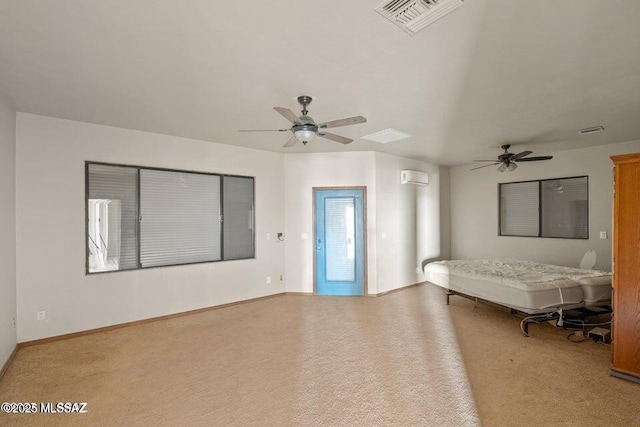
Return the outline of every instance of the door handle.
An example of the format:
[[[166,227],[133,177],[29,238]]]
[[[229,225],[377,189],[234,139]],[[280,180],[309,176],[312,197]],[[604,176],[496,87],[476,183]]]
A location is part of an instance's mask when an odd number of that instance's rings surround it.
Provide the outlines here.
[[[320,251],[322,248],[321,243],[322,243],[320,239],[318,239],[317,244],[318,242],[317,251]]]

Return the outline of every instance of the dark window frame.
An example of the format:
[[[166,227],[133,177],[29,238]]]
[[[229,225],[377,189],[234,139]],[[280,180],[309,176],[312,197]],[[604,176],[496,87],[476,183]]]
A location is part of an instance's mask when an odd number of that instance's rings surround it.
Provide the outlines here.
[[[255,177],[235,174],[226,174],[198,171],[124,164],[93,161],[85,161],[85,275],[90,275],[142,270],[189,265],[209,263],[226,262],[256,259],[256,233],[255,229],[256,223],[256,206],[255,199],[256,181]],[[170,264],[158,266],[141,267],[140,240],[140,186],[140,170],[151,170],[194,174],[216,176],[220,177],[220,259],[217,260]],[[89,214],[88,210],[89,200],[89,169],[90,165],[96,165],[129,168],[137,170],[137,186],[136,190],[137,206],[136,236],[137,242],[137,266],[133,268],[114,270],[89,272]],[[224,177],[252,179],[253,185],[252,204],[253,210],[252,249],[253,255],[249,257],[243,258],[224,259],[224,207],[223,203],[224,195]]]
[[[529,180],[509,182],[498,183],[498,236],[510,237],[541,238],[580,240],[590,240],[590,224],[589,220],[590,216],[590,202],[589,193],[590,195],[589,179],[589,175],[581,175],[579,176],[575,176],[534,180]],[[578,179],[580,178],[586,178],[587,194],[587,233],[586,237],[566,237],[542,236],[542,182],[555,181],[570,179]],[[502,186],[508,184],[530,183],[531,182],[538,182],[538,236],[529,236],[509,234],[502,234]]]

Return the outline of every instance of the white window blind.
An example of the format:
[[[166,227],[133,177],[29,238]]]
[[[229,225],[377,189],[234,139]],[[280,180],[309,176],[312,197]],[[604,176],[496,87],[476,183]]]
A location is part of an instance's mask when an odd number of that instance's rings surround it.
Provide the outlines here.
[[[87,273],[249,258],[255,258],[255,244],[254,177],[222,176],[218,174],[147,168],[86,162]]]
[[[87,168],[88,187],[87,202],[87,272],[94,272],[124,270],[137,268],[137,215],[138,210],[137,201],[137,169],[135,168],[95,164],[90,164]]]
[[[513,236],[539,236],[539,181],[531,181],[533,182],[507,183],[500,185],[500,235]]]
[[[588,239],[588,177],[583,177],[541,181],[542,210],[542,237],[579,238]]]
[[[589,221],[588,176],[563,178],[500,184],[500,235],[582,239],[589,239]]]
[[[351,282],[355,280],[355,199],[352,197],[325,198],[325,237],[326,242],[325,246],[326,252],[325,274],[328,281],[347,281]]]
[[[227,260],[249,258],[254,258],[254,181],[252,178],[224,176],[223,179],[223,202],[224,210],[223,233],[224,259]]]
[[[199,174],[183,172],[140,169],[140,261],[142,267],[160,266],[220,260],[221,251],[220,242],[220,177],[215,175]]]

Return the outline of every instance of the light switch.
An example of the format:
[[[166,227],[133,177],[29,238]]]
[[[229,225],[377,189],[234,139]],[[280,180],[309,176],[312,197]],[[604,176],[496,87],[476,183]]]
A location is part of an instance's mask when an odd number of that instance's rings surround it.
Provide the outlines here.
[[[607,232],[605,231],[600,231],[600,239],[607,239]]]
[[[271,233],[266,233],[266,240],[271,240]]]
[[[303,240],[307,240],[308,239],[308,235],[306,233],[302,233],[301,235],[301,239]]]
[[[381,234],[381,238],[384,239],[388,238],[387,237],[387,233],[386,232],[382,232]]]

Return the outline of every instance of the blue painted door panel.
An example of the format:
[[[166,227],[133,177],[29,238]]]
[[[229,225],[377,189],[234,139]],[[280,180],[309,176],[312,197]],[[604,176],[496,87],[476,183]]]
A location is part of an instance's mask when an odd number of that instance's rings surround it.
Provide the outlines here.
[[[317,295],[364,295],[364,276],[364,189],[336,189],[334,190],[315,190],[315,225],[316,291]]]

